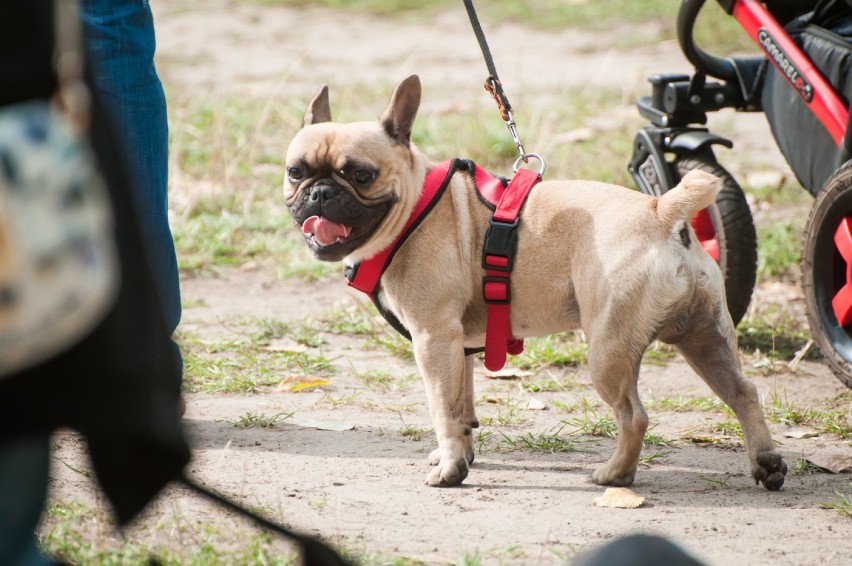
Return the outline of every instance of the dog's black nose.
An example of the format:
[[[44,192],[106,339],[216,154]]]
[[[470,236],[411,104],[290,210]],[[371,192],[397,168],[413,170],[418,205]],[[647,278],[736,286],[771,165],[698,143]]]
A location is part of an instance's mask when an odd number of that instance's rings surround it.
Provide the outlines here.
[[[327,184],[317,183],[312,188],[308,199],[312,202],[321,204],[329,200],[333,197],[334,187]]]

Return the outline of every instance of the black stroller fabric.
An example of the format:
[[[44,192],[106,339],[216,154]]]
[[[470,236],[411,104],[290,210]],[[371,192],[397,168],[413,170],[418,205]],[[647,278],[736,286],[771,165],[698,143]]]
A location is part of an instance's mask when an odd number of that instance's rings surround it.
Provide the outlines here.
[[[774,67],[769,66],[762,93],[762,105],[779,148],[802,186],[813,195],[817,194],[825,182],[843,162],[849,159],[849,148],[843,144],[839,147],[801,98]],[[846,0],[830,0],[818,2],[814,11],[787,24],[785,28],[793,41],[802,48],[847,106],[852,98],[852,5]]]

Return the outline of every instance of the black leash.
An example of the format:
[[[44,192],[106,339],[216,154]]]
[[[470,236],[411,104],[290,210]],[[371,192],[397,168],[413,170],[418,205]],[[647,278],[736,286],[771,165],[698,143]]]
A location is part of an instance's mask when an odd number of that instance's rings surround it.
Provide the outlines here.
[[[184,475],[178,481],[193,491],[255,522],[262,528],[276,533],[294,541],[299,546],[303,566],[351,566],[350,562],[346,561],[329,546],[315,538],[295,532],[243,508],[218,494],[199,484]]]
[[[489,47],[473,4],[472,0],[463,0],[476,38],[478,42],[484,58],[489,75],[487,79],[485,88],[491,92],[497,102],[504,120],[509,121],[512,108],[507,96],[504,91],[497,72]]]
[[[521,161],[527,164],[529,156],[539,160],[541,167],[540,174],[544,175],[545,163],[540,155],[533,153],[527,153],[519,137],[512,113],[512,108],[498,75],[494,62],[472,0],[463,0],[474,32],[483,55],[489,75],[485,82],[485,88],[492,96],[496,102],[502,118],[506,123],[514,143],[520,155],[514,166],[514,171],[517,172],[518,166]]]

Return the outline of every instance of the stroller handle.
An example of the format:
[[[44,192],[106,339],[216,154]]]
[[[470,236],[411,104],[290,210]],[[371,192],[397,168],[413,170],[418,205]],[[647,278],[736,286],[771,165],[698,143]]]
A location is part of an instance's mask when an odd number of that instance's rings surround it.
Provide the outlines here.
[[[694,25],[698,15],[706,0],[684,0],[679,10],[677,20],[677,36],[680,47],[688,61],[694,65],[696,69],[710,76],[727,81],[732,81],[736,79],[736,69],[730,61],[708,54],[696,45],[693,35]]]

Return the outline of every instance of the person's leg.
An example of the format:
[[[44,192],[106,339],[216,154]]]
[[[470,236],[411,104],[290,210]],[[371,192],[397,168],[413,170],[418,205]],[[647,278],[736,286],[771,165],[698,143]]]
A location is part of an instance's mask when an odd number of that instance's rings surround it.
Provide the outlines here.
[[[170,331],[177,327],[181,313],[179,278],[174,244],[168,222],[167,187],[168,165],[168,128],[165,95],[154,65],[155,39],[153,17],[147,0],[82,0],[80,4],[81,18],[88,56],[93,69],[98,92],[113,123],[113,130],[127,159],[127,167],[134,185],[133,192],[143,237],[150,254],[150,264],[155,275]]]
[[[0,442],[0,557],[4,564],[13,564],[21,566],[33,566],[51,564],[41,553],[34,533],[43,509],[47,491],[49,460],[49,436],[45,434],[19,437]]]

